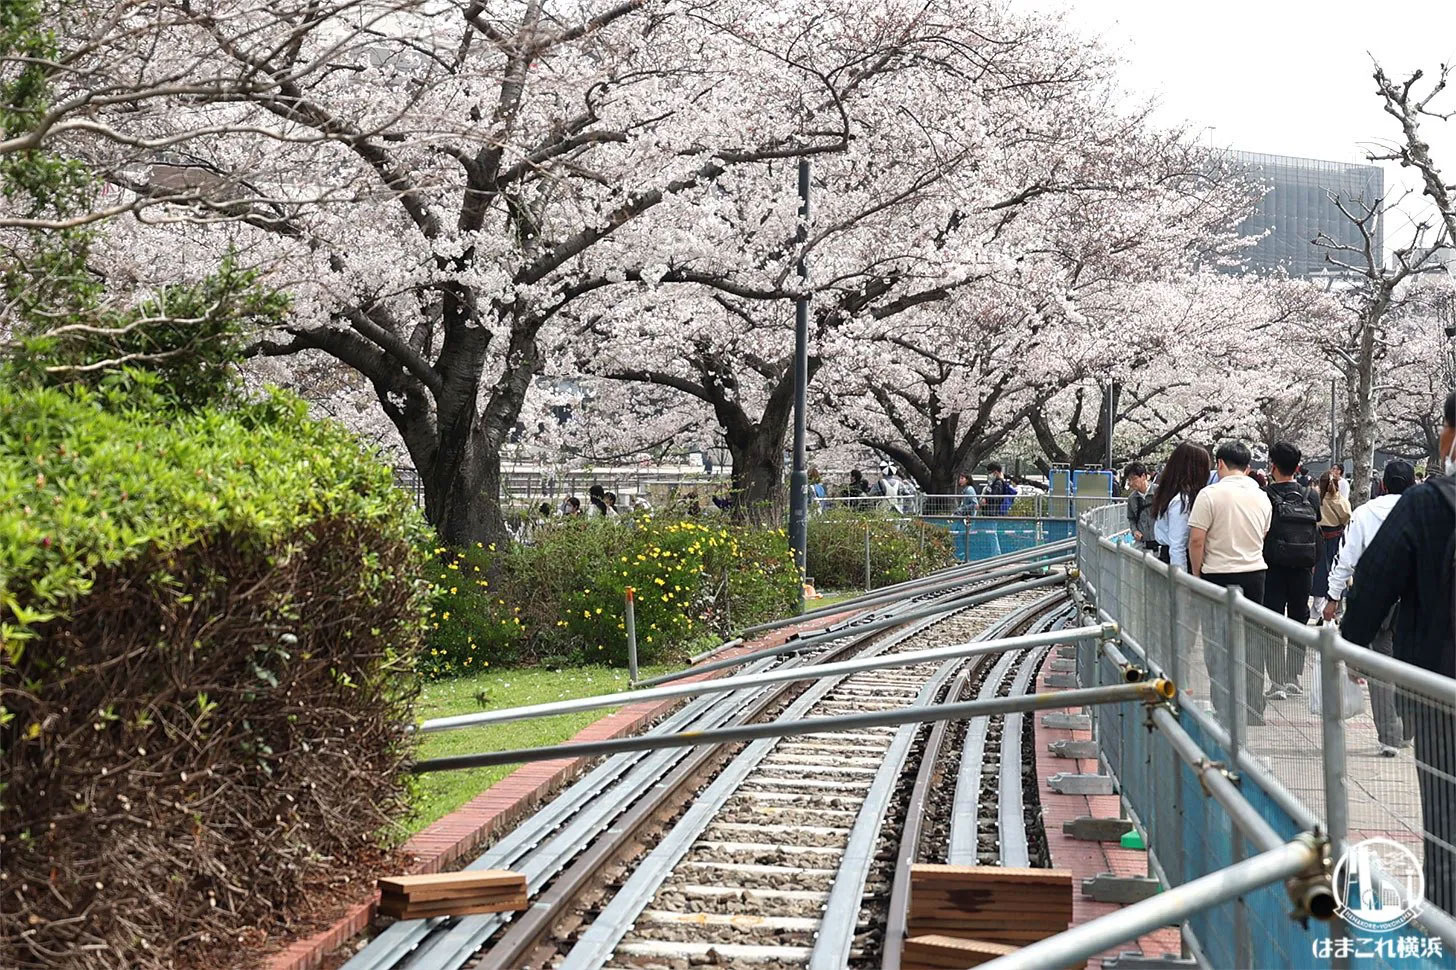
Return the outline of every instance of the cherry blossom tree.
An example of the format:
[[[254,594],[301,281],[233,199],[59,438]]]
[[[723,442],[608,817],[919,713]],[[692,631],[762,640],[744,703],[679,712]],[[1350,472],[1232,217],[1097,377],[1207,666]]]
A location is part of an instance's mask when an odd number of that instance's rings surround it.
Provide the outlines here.
[[[227,246],[244,253],[295,295],[294,321],[253,346],[263,357],[320,351],[364,376],[425,480],[426,513],[452,543],[504,535],[499,505],[500,458],[543,362],[542,339],[577,302],[626,283],[695,284],[746,298],[791,297],[785,281],[765,290],[734,278],[738,258],[709,262],[690,244],[730,173],[784,159],[845,152],[864,104],[884,110],[881,85],[908,96],[902,64],[915,48],[976,4],[882,5],[870,16],[849,2],[788,7],[773,2],[485,2],[481,0],[299,0],[284,3],[154,1],[144,15],[70,19],[83,31],[68,39],[78,77],[104,70],[153,95],[89,108],[108,136],[73,127],[52,134],[134,197],[169,203],[113,230],[112,272],[145,280],[203,269]]]
[[[856,130],[845,152],[815,161],[815,218],[806,251],[813,270],[814,308],[809,373],[834,375],[815,398],[814,429],[827,441],[858,440],[894,457],[927,489],[947,491],[955,474],[1001,443],[1047,393],[1062,369],[1032,388],[1015,352],[1037,313],[1064,314],[1079,288],[1094,290],[1153,275],[1169,251],[1185,266],[1191,253],[1214,253],[1216,236],[1252,196],[1179,134],[1149,132],[1145,117],[1109,110],[1115,65],[1101,51],[1050,23],[984,7],[980,18],[953,25],[929,49],[957,40],[952,52],[907,67],[908,88],[935,94],[906,101],[898,90],[880,89],[884,104],[863,110],[874,126]],[[612,295],[612,307],[584,315],[563,367],[679,392],[715,418],[734,458],[735,489],[750,504],[777,499],[791,402],[789,308],[758,296],[787,279],[795,199],[788,173],[765,170],[772,178],[753,184],[742,170],[718,182],[727,194],[716,213],[724,222],[750,230],[744,241],[712,232],[695,244],[735,253],[763,251],[739,263],[736,279],[756,278],[756,293]],[[1051,278],[1037,294],[1021,264]]]
[[[1335,198],[1335,202],[1344,217],[1358,230],[1358,244],[1341,243],[1322,233],[1315,243],[1326,249],[1326,259],[1339,274],[1329,285],[1330,293],[1342,311],[1329,325],[1316,328],[1311,336],[1333,369],[1342,376],[1345,395],[1344,417],[1348,430],[1353,464],[1351,490],[1352,505],[1359,505],[1369,498],[1371,473],[1378,432],[1381,400],[1400,380],[1391,370],[1390,348],[1402,341],[1410,324],[1409,304],[1420,276],[1439,269],[1433,257],[1445,241],[1443,227],[1434,231],[1428,223],[1417,223],[1409,240],[1383,259],[1377,244],[1380,221],[1401,211],[1398,201]]]

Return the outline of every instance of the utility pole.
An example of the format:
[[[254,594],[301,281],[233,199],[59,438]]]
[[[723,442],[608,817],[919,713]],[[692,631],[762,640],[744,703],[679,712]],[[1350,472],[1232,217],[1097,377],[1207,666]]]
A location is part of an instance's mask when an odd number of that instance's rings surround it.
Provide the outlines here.
[[[807,383],[807,354],[809,297],[806,290],[796,301],[794,361],[794,412],[792,469],[790,481],[790,506],[789,541],[800,578],[799,591],[799,608],[803,612],[807,537],[806,405]],[[801,248],[797,269],[801,283],[807,284],[807,264],[804,247],[807,242],[807,227],[810,216],[809,195],[810,164],[806,158],[800,158],[798,164],[798,186],[800,205],[797,238]]]
[[[1106,402],[1106,467],[1109,471],[1113,471],[1113,438],[1115,423],[1115,398],[1114,394],[1115,382],[1109,379],[1107,387]],[[1112,494],[1116,494],[1115,485]]]
[[[1331,377],[1330,402],[1330,464],[1332,468],[1338,462],[1338,441],[1336,396],[1337,392],[1337,378]]]

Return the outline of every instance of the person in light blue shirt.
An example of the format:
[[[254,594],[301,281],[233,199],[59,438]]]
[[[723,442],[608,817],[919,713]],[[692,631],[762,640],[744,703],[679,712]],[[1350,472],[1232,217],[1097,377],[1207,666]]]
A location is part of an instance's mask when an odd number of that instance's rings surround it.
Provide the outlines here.
[[[978,495],[971,477],[966,474],[960,474],[958,480],[962,498],[954,513],[957,516],[966,517],[978,515]]]
[[[1184,442],[1177,446],[1159,478],[1150,511],[1154,518],[1154,536],[1161,561],[1188,570],[1189,516],[1198,493],[1208,484],[1211,462],[1207,450],[1191,442]]]

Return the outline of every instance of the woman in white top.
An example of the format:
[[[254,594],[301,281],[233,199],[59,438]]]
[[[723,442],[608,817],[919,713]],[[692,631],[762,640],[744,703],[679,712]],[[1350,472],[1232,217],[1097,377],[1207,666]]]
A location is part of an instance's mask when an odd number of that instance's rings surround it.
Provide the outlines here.
[[[1188,570],[1189,516],[1196,496],[1209,482],[1211,463],[1208,450],[1189,441],[1177,445],[1159,477],[1150,510],[1154,520],[1154,538],[1158,546],[1161,561]]]

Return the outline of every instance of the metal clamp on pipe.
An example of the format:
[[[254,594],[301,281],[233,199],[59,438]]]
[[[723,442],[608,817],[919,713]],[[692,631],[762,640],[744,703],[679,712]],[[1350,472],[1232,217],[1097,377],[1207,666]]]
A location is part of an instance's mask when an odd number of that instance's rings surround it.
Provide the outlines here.
[[[1296,838],[1307,841],[1319,848],[1319,858],[1304,871],[1286,882],[1286,889],[1295,909],[1291,917],[1306,925],[1310,917],[1322,922],[1329,922],[1336,913],[1337,901],[1333,890],[1329,841],[1318,832],[1302,834]]]
[[[1136,683],[1141,681],[1147,676],[1147,671],[1142,667],[1129,661],[1111,639],[1104,638],[1101,643],[1101,650],[1106,658],[1121,669],[1124,681],[1128,683]],[[1171,699],[1176,696],[1176,687],[1172,694],[1167,695],[1167,699]],[[1115,628],[1116,624],[1108,624]]]

